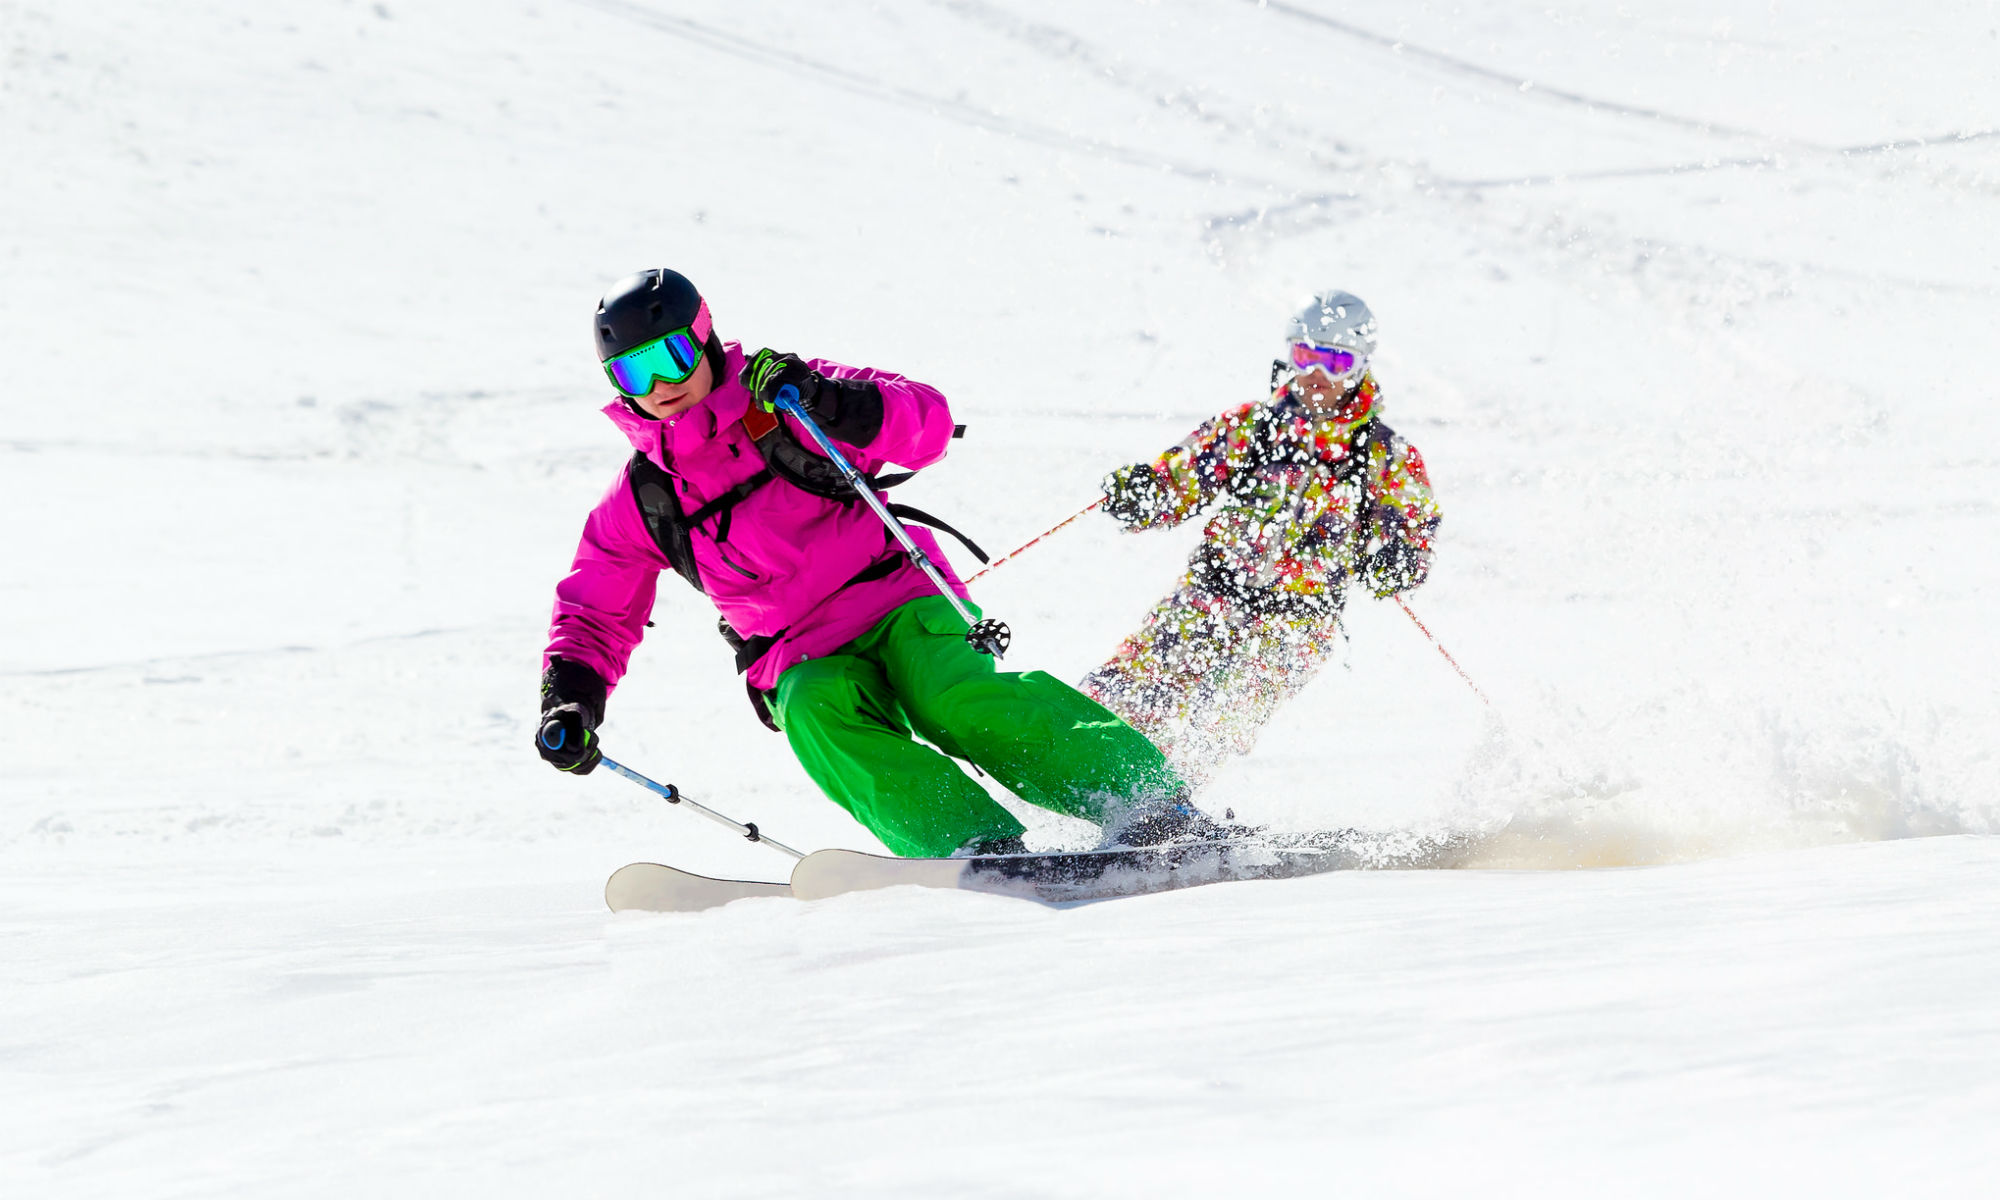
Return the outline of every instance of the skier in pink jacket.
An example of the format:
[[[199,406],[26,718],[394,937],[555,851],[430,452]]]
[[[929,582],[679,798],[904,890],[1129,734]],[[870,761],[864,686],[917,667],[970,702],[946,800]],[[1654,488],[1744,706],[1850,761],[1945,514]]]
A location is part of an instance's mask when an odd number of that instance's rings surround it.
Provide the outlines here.
[[[603,410],[630,440],[635,453],[587,520],[570,573],[559,583],[544,664],[541,709],[562,736],[536,739],[542,757],[564,771],[586,774],[602,759],[595,729],[647,625],[660,572],[672,569],[714,602],[759,716],[784,734],[809,777],[897,854],[918,856],[1019,851],[1023,826],[951,759],[973,762],[1026,802],[1114,827],[1119,843],[1146,844],[1212,832],[1174,771],[1151,742],[1097,703],[1043,672],[1005,673],[966,640],[969,625],[790,419],[771,411],[781,387],[794,386],[804,409],[858,470],[871,477],[891,464],[916,470],[942,459],[955,430],[946,400],[936,389],[889,373],[721,342],[699,291],[676,271],[651,270],[621,280],[600,303],[593,324],[601,363],[621,395]],[[908,530],[957,595],[977,615],[928,529]]]

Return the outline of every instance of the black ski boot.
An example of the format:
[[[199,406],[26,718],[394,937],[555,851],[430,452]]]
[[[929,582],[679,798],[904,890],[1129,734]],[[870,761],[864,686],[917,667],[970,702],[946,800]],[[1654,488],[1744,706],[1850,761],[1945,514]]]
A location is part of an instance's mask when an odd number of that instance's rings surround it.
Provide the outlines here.
[[[1225,840],[1249,833],[1246,827],[1219,824],[1192,804],[1183,793],[1135,805],[1106,830],[1105,847],[1151,847],[1172,844]]]
[[[1020,855],[1029,853],[1021,835],[1008,835],[973,838],[953,852],[949,857],[956,858],[1005,855]]]

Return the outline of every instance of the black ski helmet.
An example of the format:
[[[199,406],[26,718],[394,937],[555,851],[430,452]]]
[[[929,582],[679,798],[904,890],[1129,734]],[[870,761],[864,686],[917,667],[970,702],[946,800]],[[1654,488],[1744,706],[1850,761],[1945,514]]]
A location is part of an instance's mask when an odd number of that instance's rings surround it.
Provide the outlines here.
[[[719,340],[715,337],[707,305],[694,285],[684,276],[669,269],[651,269],[621,279],[601,298],[592,324],[600,363],[639,345],[682,328],[691,327],[696,341],[702,344],[704,353],[712,356],[718,384],[721,380],[723,354]]]

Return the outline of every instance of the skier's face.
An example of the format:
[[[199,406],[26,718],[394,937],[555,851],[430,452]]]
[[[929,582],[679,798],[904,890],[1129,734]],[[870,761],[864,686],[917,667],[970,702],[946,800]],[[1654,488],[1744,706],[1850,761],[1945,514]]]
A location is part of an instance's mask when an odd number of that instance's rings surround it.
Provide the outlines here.
[[[1309,411],[1316,413],[1331,413],[1340,407],[1346,392],[1345,386],[1336,383],[1322,368],[1315,366],[1297,375],[1291,386],[1291,391]]]
[[[709,355],[704,354],[689,378],[676,384],[656,379],[651,391],[645,396],[637,398],[633,401],[654,418],[664,420],[689,410],[708,396],[714,387],[714,374]]]

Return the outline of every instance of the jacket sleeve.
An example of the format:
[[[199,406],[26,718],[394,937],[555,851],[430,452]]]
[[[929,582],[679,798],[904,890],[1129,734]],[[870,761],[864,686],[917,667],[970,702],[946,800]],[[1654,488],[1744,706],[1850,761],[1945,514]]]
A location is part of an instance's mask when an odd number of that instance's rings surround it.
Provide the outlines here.
[[[1134,530],[1178,525],[1214,501],[1235,474],[1255,468],[1256,450],[1254,443],[1256,404],[1248,404],[1214,417],[1154,461],[1121,467],[1106,478],[1103,485],[1108,501],[1107,510]]]
[[[1369,462],[1364,479],[1364,509],[1360,525],[1363,581],[1379,596],[1385,597],[1420,586],[1426,580],[1434,555],[1434,539],[1442,518],[1421,456],[1414,445],[1378,422],[1378,435],[1369,442]]]
[[[667,565],[644,526],[625,473],[621,473],[618,481],[588,516],[570,572],[558,583],[544,666],[557,657],[590,667],[610,688],[615,686],[627,669],[631,653],[640,642],[654,602],[659,574]]]
[[[807,365],[828,378],[873,383],[880,398],[881,417],[879,429],[862,445],[851,446],[855,467],[872,473],[888,463],[917,470],[943,459],[953,435],[954,425],[948,402],[938,389],[893,373],[866,368],[855,368],[824,360],[813,360]]]

